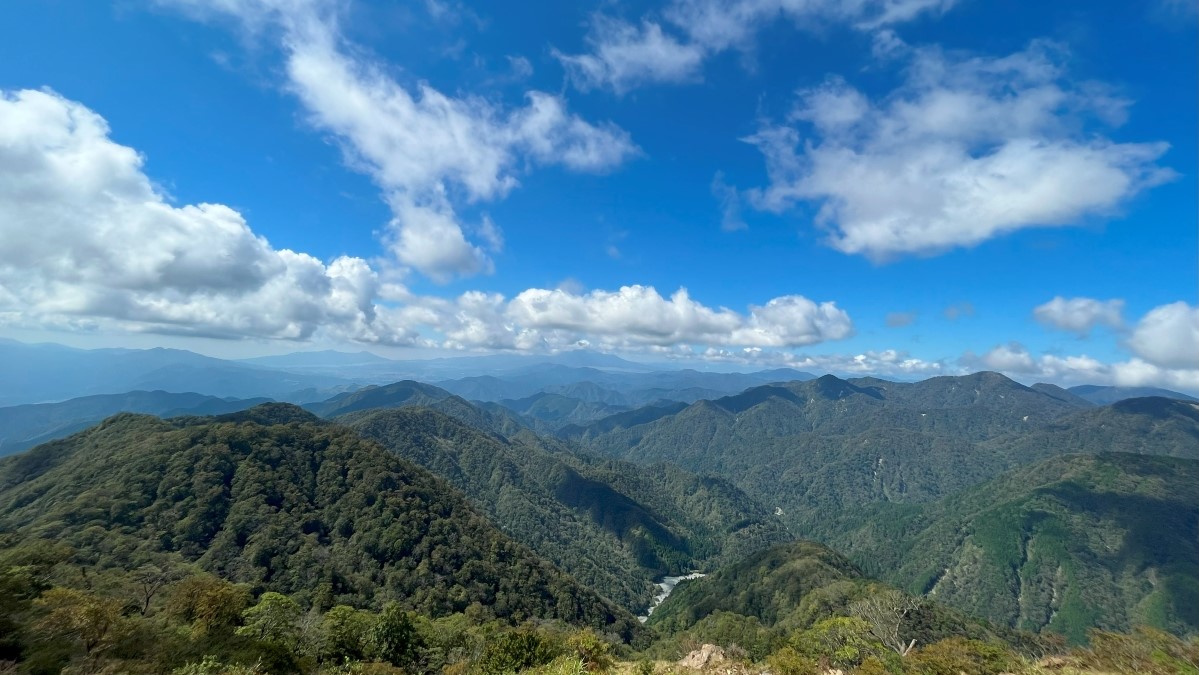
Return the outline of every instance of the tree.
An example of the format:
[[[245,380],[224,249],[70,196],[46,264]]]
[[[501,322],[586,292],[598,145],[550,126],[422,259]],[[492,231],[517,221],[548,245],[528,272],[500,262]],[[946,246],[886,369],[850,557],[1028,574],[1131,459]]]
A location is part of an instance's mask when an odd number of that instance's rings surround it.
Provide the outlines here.
[[[888,590],[852,603],[849,607],[851,614],[865,621],[872,635],[889,648],[901,656],[905,656],[915,647],[916,639],[909,640],[900,635],[904,618],[920,606],[920,600],[897,590]]]
[[[47,636],[77,640],[82,647],[86,658],[91,662],[105,651],[111,648],[130,631],[130,626],[123,614],[123,603],[116,599],[100,597],[88,592],[62,587],[55,587],[45,592],[33,605],[46,612],[35,625],[36,630]]]
[[[140,614],[144,617],[148,612],[153,598],[166,586],[181,576],[176,570],[170,568],[164,569],[152,564],[145,564],[133,571],[130,575],[138,594],[140,605]]]
[[[328,662],[339,663],[347,660],[358,661],[364,658],[368,649],[369,638],[377,619],[370,613],[345,605],[338,605],[327,612],[322,621],[323,646],[321,652],[321,657]]]
[[[191,625],[193,634],[198,637],[224,631],[236,626],[249,599],[249,592],[244,586],[236,585],[213,576],[204,574],[188,577],[174,586],[167,603],[167,612],[175,618]]]
[[[266,592],[259,598],[259,602],[242,613],[244,625],[235,630],[237,634],[255,639],[261,642],[291,649],[298,645],[299,623],[302,613],[300,606],[288,596],[274,592]]]
[[[370,655],[399,667],[408,667],[417,662],[423,642],[409,613],[404,610],[395,602],[390,602],[385,606],[369,632],[368,639]]]

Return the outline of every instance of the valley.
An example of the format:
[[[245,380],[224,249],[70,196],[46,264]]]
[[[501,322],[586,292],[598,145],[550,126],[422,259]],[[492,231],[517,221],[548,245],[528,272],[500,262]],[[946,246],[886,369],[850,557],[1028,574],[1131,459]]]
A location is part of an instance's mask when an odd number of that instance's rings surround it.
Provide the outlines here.
[[[912,382],[799,374],[781,371],[706,374],[538,364],[503,377],[434,384],[413,380],[361,385],[300,405],[260,398],[136,391],[0,408],[0,432],[9,456],[0,458],[0,555],[38,565],[46,587],[106,599],[152,568],[172,599],[188,584],[227,584],[244,598],[228,629],[238,631],[267,600],[312,613],[354,612],[366,623],[404,618],[425,632],[445,621],[461,622],[457,639],[490,640],[488,631],[524,630],[530,620],[595,632],[618,647],[655,658],[679,659],[686,644],[712,642],[761,661],[836,625],[873,645],[864,606],[890,594],[913,602],[899,628],[926,649],[957,639],[1002,646],[1016,659],[1080,648],[1106,636],[1154,630],[1181,638],[1199,632],[1199,409],[1183,395],[1122,398],[1104,405],[1049,385],[1026,386],[990,372]],[[40,615],[36,591],[3,611],[10,627]],[[279,669],[328,658],[294,645]],[[418,670],[464,656],[417,656],[394,657]],[[147,595],[139,614],[168,620],[166,600]],[[882,647],[872,657],[899,669],[895,654]],[[21,584],[24,562],[6,572],[5,583]],[[72,580],[71,568],[85,570],[86,584]],[[563,634],[535,633],[549,645]],[[255,368],[297,365],[287,359]]]

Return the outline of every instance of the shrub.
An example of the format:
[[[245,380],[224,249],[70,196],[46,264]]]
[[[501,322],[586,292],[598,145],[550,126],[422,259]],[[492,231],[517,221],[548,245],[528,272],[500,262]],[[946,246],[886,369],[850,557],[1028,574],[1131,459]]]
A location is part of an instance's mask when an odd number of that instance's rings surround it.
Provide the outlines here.
[[[922,648],[913,653],[907,660],[908,669],[921,675],[958,675],[962,672],[978,675],[997,675],[1022,669],[1023,665],[1020,659],[1007,648],[985,642],[957,637],[952,637]]]

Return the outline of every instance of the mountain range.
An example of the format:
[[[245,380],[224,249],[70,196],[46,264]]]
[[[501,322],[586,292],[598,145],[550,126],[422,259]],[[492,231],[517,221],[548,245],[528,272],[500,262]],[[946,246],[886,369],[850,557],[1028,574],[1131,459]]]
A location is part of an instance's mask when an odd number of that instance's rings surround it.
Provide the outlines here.
[[[907,382],[778,371],[750,373],[663,372],[596,356],[571,364],[480,356],[506,372],[430,382],[339,383],[302,407],[255,398],[138,390],[0,408],[0,452],[20,452],[0,460],[0,550],[11,541],[61,540],[76,548],[78,561],[104,573],[146,564],[193,565],[261,592],[282,591],[306,605],[374,607],[391,598],[432,616],[471,609],[509,622],[538,617],[597,627],[630,638],[647,635],[632,617],[646,608],[659,578],[700,570],[709,576],[679,586],[648,624],[663,635],[700,635],[734,626],[771,635],[847,612],[850,603],[892,586],[929,600],[926,636],[963,635],[1018,644],[1028,633],[1053,632],[1082,643],[1092,628],[1128,630],[1141,623],[1184,635],[1199,630],[1199,492],[1199,404],[1180,395],[1121,398],[1153,391],[1022,385],[994,372]],[[331,352],[221,364],[228,387],[330,385],[333,369],[392,368],[373,355]],[[115,385],[210,364],[185,352],[109,350],[83,356],[50,345],[30,348],[110,369]],[[465,364],[452,360],[429,367],[447,373]],[[43,368],[31,359],[22,378]]]

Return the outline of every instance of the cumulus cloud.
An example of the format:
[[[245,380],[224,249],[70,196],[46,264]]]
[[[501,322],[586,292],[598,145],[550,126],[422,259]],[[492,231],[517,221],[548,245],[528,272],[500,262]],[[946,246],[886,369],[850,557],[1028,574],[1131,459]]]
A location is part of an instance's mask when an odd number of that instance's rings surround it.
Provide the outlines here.
[[[231,15],[259,34],[279,34],[286,61],[287,88],[302,102],[312,126],[331,134],[343,150],[348,165],[369,175],[381,188],[394,216],[388,227],[387,241],[397,261],[439,281],[493,271],[493,265],[486,249],[471,240],[455,209],[456,201],[474,202],[502,198],[518,184],[519,172],[529,165],[559,165],[573,171],[602,172],[615,168],[638,151],[626,132],[609,123],[593,124],[568,111],[562,97],[539,91],[528,91],[523,106],[507,108],[481,97],[447,95],[426,84],[402,85],[389,74],[386,67],[346,41],[337,28],[337,3],[327,0],[219,0],[210,3],[197,0],[161,0],[194,13]]]
[[[866,376],[891,377],[902,379],[921,379],[940,375],[959,374],[960,370],[939,360],[930,361],[913,356],[907,352],[893,349],[871,350],[862,353],[813,355],[755,347],[747,347],[738,349],[713,347],[698,351],[682,347],[659,352],[657,356],[670,359],[685,360],[701,359],[707,361],[761,368],[766,367],[785,367],[808,371],[815,374],[832,373],[845,376],[862,377]]]
[[[1076,333],[1080,336],[1087,336],[1094,327],[1101,325],[1114,329],[1122,329],[1124,301],[1119,299],[1102,301],[1086,297],[1068,298],[1058,296],[1035,308],[1032,313],[1037,321],[1050,328]]]
[[[1153,386],[1199,393],[1199,366],[1164,367],[1134,356],[1126,361],[1106,362],[1087,355],[1032,354],[1023,346],[1015,342],[998,346],[980,356],[967,352],[958,362],[967,369],[984,368],[1003,372],[1019,379],[1053,382],[1065,385],[1090,384],[1121,386]]]
[[[885,324],[889,327],[896,328],[909,326],[915,322],[918,315],[914,312],[891,312],[886,315],[885,320]]]
[[[587,39],[588,52],[568,55],[555,49],[554,54],[564,66],[572,82],[580,89],[608,88],[619,94],[641,85],[658,82],[679,83],[699,81],[705,59],[729,49],[746,49],[759,30],[780,19],[807,26],[830,22],[849,24],[861,30],[872,30],[913,19],[921,14],[943,12],[956,4],[956,0],[819,0],[800,2],[791,0],[675,0],[666,7],[661,18],[646,17],[635,23],[600,14],[594,15]]]
[[[0,229],[0,323],[76,330],[115,329],[225,338],[307,340],[316,338],[459,349],[553,350],[592,345],[633,348],[695,346],[786,348],[845,338],[853,332],[850,316],[831,302],[817,303],[797,295],[781,296],[742,312],[705,306],[681,289],[667,299],[649,286],[626,286],[618,290],[530,289],[511,297],[472,290],[450,299],[417,295],[382,276],[363,259],[344,256],[325,262],[301,252],[275,248],[253,232],[240,212],[220,204],[172,205],[144,173],[142,155],[110,139],[108,125],[100,115],[51,91],[0,92],[0,221],[10,225]],[[453,236],[454,228],[437,224],[444,214],[428,209],[428,228],[393,244],[409,248],[409,256],[436,255],[447,247],[421,239]],[[486,218],[477,235],[491,248],[503,245]]]
[[[1183,302],[1177,302],[1155,308],[1146,314],[1135,326],[1127,343],[1135,354],[1151,364],[1164,368],[1199,369],[1199,308]]]
[[[750,306],[747,315],[723,308],[710,308],[693,300],[684,288],[665,299],[653,287],[633,285],[614,291],[597,290],[581,295],[561,289],[529,289],[514,297],[507,307],[507,315],[516,327],[572,336],[588,336],[609,345],[651,345],[666,346],[682,344],[727,345],[759,347],[792,347],[848,337],[853,331],[852,323],[847,313],[828,302],[818,304],[801,296],[785,296],[773,299],[761,306]]]
[[[968,57],[933,48],[901,49],[897,58],[906,57],[906,80],[897,90],[873,100],[838,77],[802,92],[788,123],[768,124],[746,139],[763,153],[770,182],[766,187],[748,191],[748,202],[760,209],[781,213],[801,202],[819,204],[817,223],[828,231],[828,244],[840,251],[882,260],[910,254],[930,254],[977,244],[1024,228],[1077,225],[1088,217],[1109,214],[1140,192],[1176,176],[1156,163],[1169,147],[1166,143],[1119,143],[1097,132],[1122,120],[1129,104],[1098,83],[1071,84],[1066,78],[1064,50],[1048,42],[1035,42],[1025,50],[1002,58]]]
[[[981,363],[988,369],[1005,372],[1026,373],[1037,372],[1037,367],[1033,358],[1025,348],[1018,343],[1009,343],[1011,344],[997,346],[981,357]]]
[[[110,140],[106,120],[87,108],[49,91],[0,92],[0,222],[8,223],[0,232],[0,286],[6,290],[0,301],[9,318],[60,323],[65,319],[112,320],[140,329],[213,336],[307,339],[320,327],[351,340],[407,345],[416,337],[412,331],[378,320],[373,300],[382,282],[368,264],[359,258],[340,257],[327,264],[303,253],[276,249],[252,232],[239,212],[221,204],[172,205],[142,171],[143,158],[134,150]]]

